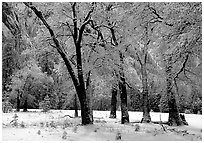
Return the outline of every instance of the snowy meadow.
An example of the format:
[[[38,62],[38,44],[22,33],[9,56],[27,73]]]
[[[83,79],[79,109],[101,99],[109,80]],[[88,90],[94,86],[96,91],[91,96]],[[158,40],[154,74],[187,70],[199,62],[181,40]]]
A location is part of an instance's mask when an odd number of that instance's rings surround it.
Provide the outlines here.
[[[46,113],[42,112],[39,110],[31,110],[30,108],[29,112],[21,112],[17,113],[13,112],[9,113],[2,113],[2,140],[5,141],[61,141],[65,140],[72,141],[112,141],[116,140],[129,141],[155,141],[159,140],[168,141],[202,141],[202,115],[189,114],[185,114],[186,120],[189,125],[187,126],[182,126],[178,127],[165,125],[166,124],[142,123],[138,123],[142,118],[142,112],[129,112],[130,120],[130,124],[121,124],[120,121],[121,115],[120,111],[117,111],[117,119],[109,119],[110,111],[93,111],[94,119],[94,125],[82,126],[81,123],[81,117],[74,118],[74,110],[52,110]],[[168,120],[168,113],[161,113],[151,112],[150,114],[153,122],[159,122],[161,118],[163,123]],[[80,110],[79,113],[80,116]]]

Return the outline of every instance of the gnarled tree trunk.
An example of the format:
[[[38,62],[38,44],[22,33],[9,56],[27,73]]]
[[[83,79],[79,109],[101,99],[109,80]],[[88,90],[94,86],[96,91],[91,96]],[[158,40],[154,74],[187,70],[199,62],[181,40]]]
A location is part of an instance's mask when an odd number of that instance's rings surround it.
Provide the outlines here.
[[[179,115],[179,112],[177,107],[175,95],[172,90],[173,88],[173,83],[172,66],[172,57],[170,57],[172,56],[168,57],[165,69],[166,71],[166,82],[167,86],[166,88],[166,92],[168,99],[169,113],[168,124],[172,126],[173,125],[179,126],[184,124],[183,123]]]
[[[117,88],[113,86],[112,87],[112,92],[111,103],[111,107],[110,118],[116,118],[116,112],[117,98]]]
[[[123,68],[124,61],[123,60],[123,55],[120,51],[119,55],[120,53],[120,72],[118,73],[120,73],[119,77],[120,75],[119,86],[120,93],[121,105],[121,122],[122,124],[129,123],[129,117],[127,105],[127,96],[126,85]]]

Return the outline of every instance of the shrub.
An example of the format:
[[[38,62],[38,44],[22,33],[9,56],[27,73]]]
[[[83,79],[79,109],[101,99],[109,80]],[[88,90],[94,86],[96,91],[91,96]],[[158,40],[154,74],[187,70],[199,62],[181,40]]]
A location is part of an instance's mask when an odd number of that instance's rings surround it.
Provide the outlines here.
[[[39,108],[42,109],[43,112],[48,112],[50,110],[51,106],[50,99],[48,95],[45,95],[47,96],[43,99],[45,100],[39,103]]]
[[[18,122],[16,121],[18,121],[18,117],[17,114],[14,114],[13,119],[10,123],[12,124],[10,125],[17,127],[18,126]]]
[[[12,104],[10,102],[6,100],[7,101],[3,101],[2,104],[2,109],[3,113],[8,113],[12,111]]]

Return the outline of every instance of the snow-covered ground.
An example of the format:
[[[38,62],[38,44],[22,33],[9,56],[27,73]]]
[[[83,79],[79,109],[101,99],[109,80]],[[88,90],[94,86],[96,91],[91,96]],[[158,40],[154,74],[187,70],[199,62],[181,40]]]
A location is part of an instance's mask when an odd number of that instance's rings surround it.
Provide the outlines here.
[[[30,108],[29,112],[20,112],[16,113],[18,117],[18,123],[26,126],[23,128],[19,125],[16,127],[11,126],[10,122],[13,120],[14,112],[10,113],[2,113],[2,137],[4,141],[29,140],[43,140],[41,141],[53,140],[57,141],[62,140],[115,140],[117,133],[120,132],[123,140],[187,140],[189,141],[194,140],[202,140],[202,115],[185,114],[186,120],[190,126],[174,127],[170,127],[165,125],[165,127],[169,129],[167,132],[164,132],[161,126],[157,124],[146,124],[134,123],[142,120],[142,112],[133,112],[129,111],[130,124],[124,125],[120,124],[121,112],[117,110],[117,119],[109,119],[110,111],[94,111],[94,124],[87,126],[80,126],[81,120],[80,118],[71,118],[68,116],[64,116],[67,115],[74,116],[74,110],[52,110],[47,113],[43,113],[38,110],[31,110]],[[152,112],[150,113],[152,121],[160,121],[160,115],[162,121],[168,121],[168,113],[158,113]],[[67,134],[67,138],[62,138],[65,131]],[[139,131],[135,131],[135,127],[139,126]],[[52,122],[55,125],[51,125]],[[179,132],[175,132],[175,130]],[[80,110],[79,113],[80,116]]]

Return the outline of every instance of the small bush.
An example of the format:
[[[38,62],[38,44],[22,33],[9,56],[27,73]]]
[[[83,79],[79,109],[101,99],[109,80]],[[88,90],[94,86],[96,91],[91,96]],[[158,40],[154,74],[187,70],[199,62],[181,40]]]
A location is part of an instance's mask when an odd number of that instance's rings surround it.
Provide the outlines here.
[[[39,108],[42,109],[43,112],[48,112],[50,110],[51,106],[51,104],[50,99],[48,95],[45,95],[47,96],[43,99],[45,100],[39,103]]]
[[[18,118],[17,114],[14,114],[13,119],[10,123],[11,125],[17,127],[18,125]]]
[[[2,109],[3,113],[8,113],[12,111],[12,104],[8,101],[3,101],[2,104]]]

